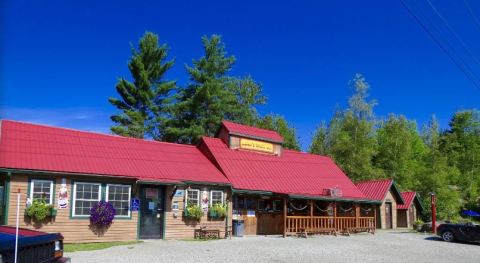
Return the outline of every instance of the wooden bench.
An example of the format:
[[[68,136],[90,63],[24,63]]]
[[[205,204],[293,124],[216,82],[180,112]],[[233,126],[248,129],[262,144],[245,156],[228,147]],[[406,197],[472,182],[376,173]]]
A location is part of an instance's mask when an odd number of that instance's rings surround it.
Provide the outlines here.
[[[199,229],[195,229],[195,231],[194,235],[195,239],[199,238],[200,239],[214,239],[212,238],[219,239],[220,237],[220,231],[225,228],[225,222],[223,221],[217,221],[219,222],[215,222],[201,223]],[[227,235],[228,233],[231,237],[231,230],[229,234],[228,231],[224,234]]]
[[[352,233],[356,233],[365,232],[375,234],[375,227],[349,227],[351,228],[346,228],[341,231],[342,234],[347,235],[349,236],[351,232]]]
[[[334,228],[317,228],[313,229],[309,228],[299,228],[299,233],[298,231],[299,236],[307,238],[308,236],[308,234],[327,234],[336,236],[337,234],[336,229]]]

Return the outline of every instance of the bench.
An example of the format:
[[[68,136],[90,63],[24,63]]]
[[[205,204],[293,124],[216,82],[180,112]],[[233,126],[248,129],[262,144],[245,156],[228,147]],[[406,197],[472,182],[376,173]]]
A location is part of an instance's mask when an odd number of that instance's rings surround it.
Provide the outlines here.
[[[197,239],[197,238],[202,239],[219,239],[220,237],[220,231],[225,228],[225,222],[223,221],[217,221],[219,222],[215,222],[201,223],[199,229],[195,229],[194,238]],[[227,235],[231,237],[231,229],[230,231],[226,231],[225,236],[226,239]]]
[[[354,227],[344,228],[341,232],[342,234],[347,235],[349,236],[351,232],[352,233],[356,233],[365,232],[373,234],[375,234],[375,227],[373,226],[371,227]]]
[[[313,228],[315,229],[309,228],[299,228],[299,233],[298,231],[299,236],[307,238],[308,236],[308,234],[327,234],[336,236],[337,234],[336,229],[334,228]]]

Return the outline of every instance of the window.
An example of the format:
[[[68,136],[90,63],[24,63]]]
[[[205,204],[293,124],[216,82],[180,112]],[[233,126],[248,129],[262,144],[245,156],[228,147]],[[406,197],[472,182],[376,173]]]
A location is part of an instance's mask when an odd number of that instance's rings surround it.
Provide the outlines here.
[[[273,203],[273,211],[281,211],[282,209],[282,201],[280,200],[274,200]]]
[[[246,197],[245,200],[245,206],[247,210],[254,210],[255,208],[255,199],[251,197]]]
[[[210,193],[210,205],[219,204],[223,205],[223,191],[216,190],[212,190]]]
[[[126,185],[108,184],[106,190],[106,201],[112,204],[116,211],[115,217],[130,217],[130,207],[131,189],[131,185]]]
[[[197,189],[190,189],[188,190],[187,191],[187,204],[191,204],[200,205],[200,191]]]
[[[101,185],[98,183],[92,183],[74,182],[73,205],[73,216],[90,216],[90,211],[91,207],[100,201],[101,197]]]
[[[260,199],[258,200],[257,209],[261,211],[266,210],[267,206],[266,201],[262,199]]]
[[[40,180],[35,179],[31,180],[30,190],[30,194],[29,198],[33,201],[35,199],[45,199],[46,203],[51,204],[53,203],[53,181],[49,180]]]

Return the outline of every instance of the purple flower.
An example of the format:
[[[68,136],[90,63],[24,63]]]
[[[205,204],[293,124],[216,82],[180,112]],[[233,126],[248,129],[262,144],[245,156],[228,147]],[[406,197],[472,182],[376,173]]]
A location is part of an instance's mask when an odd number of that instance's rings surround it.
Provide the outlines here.
[[[112,222],[114,218],[116,212],[114,207],[109,203],[102,200],[103,201],[100,201],[91,208],[90,213],[90,221],[92,225],[94,225],[104,227],[109,226]]]

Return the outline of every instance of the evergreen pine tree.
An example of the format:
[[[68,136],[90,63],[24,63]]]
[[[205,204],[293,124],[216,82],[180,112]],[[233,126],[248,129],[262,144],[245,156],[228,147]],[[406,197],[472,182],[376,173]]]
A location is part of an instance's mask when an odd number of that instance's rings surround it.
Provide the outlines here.
[[[109,102],[117,108],[120,112],[110,117],[115,124],[111,127],[111,131],[116,134],[124,136],[140,138],[150,137],[159,140],[163,137],[163,126],[166,121],[167,109],[170,98],[170,92],[175,86],[175,81],[164,81],[165,74],[173,65],[174,61],[166,61],[168,54],[168,47],[164,44],[159,46],[158,36],[148,31],[140,40],[138,50],[132,47],[132,56],[128,64],[129,70],[134,82],[121,78],[116,85],[116,89],[121,98],[109,98]]]
[[[203,37],[202,42],[205,55],[197,60],[193,60],[193,66],[187,66],[190,82],[186,87],[180,89],[177,96],[177,102],[174,108],[174,119],[168,124],[166,140],[175,142],[192,144],[197,142],[201,136],[215,136],[222,120],[229,120],[249,125],[254,124],[259,118],[254,105],[265,104],[266,99],[262,94],[262,88],[249,76],[243,79],[234,77],[228,75],[235,61],[235,57],[227,54],[224,43],[217,34],[210,37]]]
[[[290,126],[283,116],[272,114],[268,114],[259,120],[256,126],[260,128],[276,131],[282,136],[284,140],[283,147],[287,149],[300,150],[300,146],[296,132],[295,128]]]

